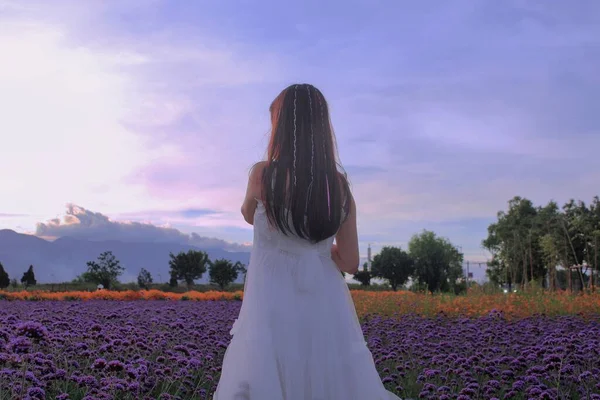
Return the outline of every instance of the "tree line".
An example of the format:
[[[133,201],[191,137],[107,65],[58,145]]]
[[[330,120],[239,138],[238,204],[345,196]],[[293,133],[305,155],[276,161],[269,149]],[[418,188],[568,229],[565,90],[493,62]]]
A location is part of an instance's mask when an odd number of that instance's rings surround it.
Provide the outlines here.
[[[382,279],[388,283],[394,291],[410,282],[411,288],[432,292],[453,292],[457,294],[466,290],[466,285],[462,267],[463,255],[448,239],[438,236],[433,232],[425,230],[421,233],[413,236],[408,244],[408,251],[403,250],[399,247],[387,246],[382,248],[379,254],[375,255],[369,269],[367,263],[352,277],[363,285],[368,286],[373,278]]]
[[[496,221],[488,227],[488,236],[481,244],[493,255],[486,272],[491,282],[511,288],[515,285],[526,287],[534,282],[551,290],[559,289],[560,273],[566,274],[567,288],[573,291],[573,287],[594,289],[598,284],[600,253],[600,199],[596,195],[588,206],[582,201],[570,200],[560,208],[556,202],[551,201],[544,206],[535,206],[531,200],[516,196],[508,202],[508,210],[499,212]]]
[[[566,282],[564,289],[574,287],[594,289],[599,283],[600,267],[600,200],[597,195],[588,206],[582,201],[571,200],[559,208],[556,202],[551,201],[544,206],[535,206],[531,200],[516,196],[508,202],[508,210],[498,212],[496,221],[489,226],[487,238],[482,241],[482,246],[493,255],[488,263],[486,273],[491,283],[512,289],[515,284],[525,288],[534,282],[553,291],[561,287],[560,282]],[[354,279],[367,286],[374,277],[384,280],[395,290],[410,282],[411,287],[420,290],[460,293],[467,288],[462,269],[463,255],[452,243],[430,231],[424,231],[411,238],[406,251],[398,247],[386,246],[374,258],[370,269],[365,268],[354,275]],[[191,250],[169,255],[170,286],[176,286],[181,282],[190,286],[208,271],[211,283],[223,289],[236,280],[240,273],[246,273],[245,265],[222,259],[211,261],[205,252]],[[109,289],[113,287],[124,270],[112,252],[106,251],[100,255],[96,261],[89,261],[87,271],[76,278],[76,282],[93,282]],[[142,268],[138,276],[138,285],[146,289],[154,282],[150,272]],[[16,279],[11,280],[0,262],[0,288],[19,285]],[[32,265],[21,277],[21,283],[28,287],[37,284]]]
[[[436,236],[434,232],[424,231],[420,234],[414,236],[409,243],[407,252],[398,247],[384,247],[380,253],[375,256],[370,270],[366,268],[353,276],[364,285],[369,285],[373,277],[386,280],[394,291],[411,280],[413,287],[434,292],[438,291],[459,293],[466,289],[462,268],[463,255],[447,239]],[[208,271],[211,284],[218,285],[221,290],[237,280],[240,273],[245,274],[247,269],[242,263],[221,259],[211,261],[206,252],[193,250],[176,254],[169,253],[169,285],[173,287],[183,283],[190,287]],[[106,289],[114,288],[125,269],[111,251],[105,251],[98,256],[97,260],[87,262],[87,270],[74,279],[73,283],[92,283]],[[154,280],[150,272],[143,267],[136,278],[139,288],[147,289],[153,284]],[[20,281],[29,286],[36,283],[32,265]],[[0,288],[7,287],[10,282],[6,273],[0,263]],[[6,285],[1,285],[6,281]]]
[[[208,271],[211,284],[216,284],[222,290],[235,281],[240,273],[245,274],[246,270],[245,266],[239,262],[234,263],[225,259],[210,260],[206,252],[193,250],[176,254],[169,253],[169,272],[170,276],[169,285],[173,287],[178,286],[180,282],[184,282],[189,288]],[[94,283],[110,290],[118,281],[118,277],[124,272],[124,268],[120,265],[120,261],[109,251],[101,253],[96,261],[87,262],[88,270],[75,280]],[[153,278],[150,272],[142,267],[137,278],[137,284],[144,289],[148,289],[153,282]]]
[[[16,278],[14,278],[11,280],[8,274],[0,261],[0,289],[4,289],[11,285],[14,287],[18,287],[18,282]],[[28,269],[24,272],[20,281],[25,287],[34,286],[37,284],[33,267],[31,264]]]
[[[379,254],[375,256],[370,270],[365,268],[354,275],[354,279],[369,286],[372,278],[384,279],[395,290],[411,281],[412,287],[422,290],[460,293],[466,289],[462,268],[463,256],[456,247],[447,240],[430,231],[424,231],[420,234],[413,236],[409,243],[407,252],[398,247],[384,247]],[[247,269],[242,263],[221,259],[211,261],[206,252],[193,250],[176,254],[169,253],[169,285],[173,287],[183,283],[190,287],[208,271],[211,284],[218,285],[221,290],[237,280],[240,273],[245,274]],[[97,260],[86,262],[87,270],[73,280],[73,283],[92,283],[106,289],[114,288],[125,269],[111,251],[105,251],[98,256]],[[147,289],[155,282],[149,271],[142,267],[137,278],[139,288]],[[27,286],[36,284],[32,265],[20,281]],[[0,288],[6,288],[10,282],[8,276],[0,263]]]
[[[245,274],[246,270],[245,266],[239,262],[234,263],[225,259],[210,260],[206,252],[193,250],[176,254],[169,253],[169,268],[170,278],[169,285],[174,287],[183,281],[189,288],[193,285],[195,280],[200,279],[208,271],[211,284],[218,285],[221,291],[236,280],[240,273]],[[74,279],[73,283],[93,283],[104,289],[111,289],[119,282],[119,278],[125,270],[121,263],[111,251],[105,251],[98,256],[97,260],[86,262],[87,270]],[[150,272],[142,267],[137,278],[137,282],[140,288],[149,289],[153,282],[153,278]],[[21,281],[26,287],[36,285],[36,279],[32,265],[23,275]],[[0,290],[8,287],[11,283],[8,274],[0,262]],[[14,278],[12,283],[16,288],[18,284]]]

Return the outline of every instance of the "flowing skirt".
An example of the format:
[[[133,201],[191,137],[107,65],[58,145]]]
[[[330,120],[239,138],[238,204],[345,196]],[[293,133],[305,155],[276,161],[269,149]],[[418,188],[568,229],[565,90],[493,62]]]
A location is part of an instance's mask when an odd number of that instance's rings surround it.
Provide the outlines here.
[[[376,370],[372,355],[366,345],[347,284],[328,254],[308,253],[291,253],[279,250],[253,252],[247,275],[243,304],[240,313],[231,331],[233,338],[225,354],[220,381],[213,400],[391,400],[399,398],[385,389]]]

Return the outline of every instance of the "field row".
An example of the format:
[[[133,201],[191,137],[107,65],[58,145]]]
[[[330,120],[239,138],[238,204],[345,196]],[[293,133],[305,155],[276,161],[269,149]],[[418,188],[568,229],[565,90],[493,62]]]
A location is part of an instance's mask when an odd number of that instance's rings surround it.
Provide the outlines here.
[[[488,294],[476,293],[465,296],[437,295],[420,294],[406,291],[390,292],[374,292],[359,290],[351,291],[358,313],[361,317],[373,313],[390,316],[415,314],[426,316],[434,316],[441,313],[450,316],[484,316],[497,311],[507,318],[519,318],[534,315],[556,316],[561,315],[600,315],[600,294],[590,294],[570,295],[565,292],[542,292],[523,294]],[[47,292],[37,291],[6,292],[0,291],[0,300],[23,300],[34,301],[53,300],[66,301],[109,300],[123,301],[146,300],[193,301],[242,300],[244,292],[221,292],[217,291],[176,293],[165,292],[157,290],[139,291],[111,291],[101,290],[89,292]]]
[[[19,398],[87,400],[96,399],[169,399],[173,400],[210,399],[218,381],[224,352],[230,340],[229,332],[240,308],[240,302],[229,301],[181,302],[153,301],[92,301],[83,302],[0,302],[0,400]],[[484,317],[464,318],[406,316],[395,318],[373,315],[363,318],[362,326],[366,341],[375,358],[377,369],[386,387],[403,398],[442,399],[600,399],[600,317],[559,316],[555,317],[539,316],[513,320],[504,319],[498,312]]]

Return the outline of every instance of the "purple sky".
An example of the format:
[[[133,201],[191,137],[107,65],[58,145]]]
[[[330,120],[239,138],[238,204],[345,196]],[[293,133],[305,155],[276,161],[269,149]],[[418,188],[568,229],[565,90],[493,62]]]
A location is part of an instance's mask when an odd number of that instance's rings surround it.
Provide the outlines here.
[[[171,234],[177,230],[244,244],[251,240],[251,229],[238,214],[250,165],[263,157],[269,128],[268,105],[281,89],[292,82],[311,82],[321,89],[329,100],[342,160],[351,178],[358,206],[362,253],[370,241],[376,251],[385,244],[405,246],[411,235],[430,228],[463,248],[470,261],[487,258],[480,246],[488,225],[514,195],[526,196],[540,205],[552,199],[563,202],[572,197],[588,201],[599,192],[600,182],[600,100],[600,1],[544,2],[527,0],[387,1],[366,0],[285,2],[281,1],[174,1],[158,0],[70,1],[0,0],[0,227],[35,233],[37,223],[59,218],[38,227],[38,234],[95,236],[98,226],[132,221],[153,223],[156,230],[140,224],[125,224],[132,235]],[[71,214],[63,221],[67,204],[74,204]]]

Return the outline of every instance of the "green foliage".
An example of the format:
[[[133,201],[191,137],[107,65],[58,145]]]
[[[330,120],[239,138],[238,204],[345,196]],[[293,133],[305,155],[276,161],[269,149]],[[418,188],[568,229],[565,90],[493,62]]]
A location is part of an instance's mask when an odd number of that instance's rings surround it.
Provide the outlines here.
[[[200,251],[190,250],[187,252],[181,252],[176,255],[169,253],[170,259],[169,263],[171,279],[170,283],[176,283],[177,280],[183,280],[189,287],[193,285],[195,279],[200,279],[207,269],[207,264],[210,262],[207,253]]]
[[[376,284],[372,284],[368,286],[364,286],[359,283],[355,283],[349,282],[347,287],[351,290],[358,290],[372,292],[376,292],[389,291],[391,290],[391,286],[387,283]]]
[[[138,286],[141,288],[148,290],[150,286],[153,282],[153,279],[149,271],[148,271],[144,268],[142,268],[139,273],[137,278]]]
[[[367,264],[366,262],[363,266],[363,270],[358,271],[353,275],[353,279],[361,283],[362,286],[369,286],[372,278],[371,272],[367,270]]]
[[[77,285],[90,284],[94,284],[95,282],[93,276],[87,271],[86,271],[72,280],[71,283]]]
[[[246,273],[246,270],[242,263],[238,262],[234,264],[228,260],[223,259],[219,259],[210,264],[209,269],[210,283],[218,285],[220,288],[222,290],[237,279],[240,272]]]
[[[542,278],[545,274],[542,252],[539,238],[542,233],[559,223],[556,204],[552,202],[543,210],[535,207],[531,201],[517,196],[509,201],[509,211],[498,213],[498,221],[488,227],[488,238],[483,241],[483,246],[491,252],[493,257],[490,263],[491,269],[488,273],[488,277],[496,283],[508,286],[510,291],[515,283],[525,287],[531,281]]]
[[[0,289],[4,289],[8,287],[10,284],[10,279],[8,274],[5,270],[1,262],[0,264]]]
[[[453,282],[455,283],[450,285],[451,290],[453,291],[455,295],[463,294],[467,292],[467,284],[466,280],[462,279],[460,279]],[[477,283],[472,281],[469,281],[469,288],[470,290],[477,287]]]
[[[463,257],[462,253],[445,238],[437,237],[435,233],[425,230],[420,234],[413,236],[408,244],[410,256],[414,259],[415,266],[413,278],[420,284],[426,286],[431,293],[440,291],[445,292],[451,291],[456,292],[461,290],[459,279],[463,276],[462,265]]]
[[[600,200],[597,195],[588,207],[583,201],[570,200],[560,209],[553,200],[543,207],[535,207],[531,201],[517,196],[508,202],[508,210],[499,212],[496,221],[488,227],[488,236],[481,245],[492,253],[492,259],[488,264],[487,276],[495,284],[506,285],[510,290],[514,284],[519,284],[523,287],[532,286],[534,281],[545,285],[545,276],[549,278],[549,289],[554,290],[562,286],[560,279],[566,274],[566,288],[577,286],[584,287],[589,284],[590,288],[599,283],[588,277],[592,275],[589,270],[598,271],[600,258]],[[583,267],[574,271],[568,270],[560,274],[558,268],[567,268],[578,265]]]
[[[26,288],[30,286],[35,286],[37,283],[33,269],[33,265],[30,265],[28,269],[23,275],[21,279],[21,283],[25,285]]]
[[[117,281],[119,276],[123,273],[124,269],[111,251],[105,251],[98,257],[97,261],[91,261],[87,262],[88,270],[84,275],[83,280],[103,285],[104,289],[110,289]]]
[[[380,278],[387,281],[394,291],[396,291],[398,287],[405,284],[414,271],[414,261],[409,254],[397,247],[386,246],[382,248],[381,252],[374,257],[372,265],[371,275],[376,278]]]

